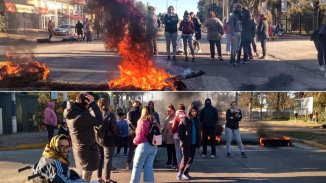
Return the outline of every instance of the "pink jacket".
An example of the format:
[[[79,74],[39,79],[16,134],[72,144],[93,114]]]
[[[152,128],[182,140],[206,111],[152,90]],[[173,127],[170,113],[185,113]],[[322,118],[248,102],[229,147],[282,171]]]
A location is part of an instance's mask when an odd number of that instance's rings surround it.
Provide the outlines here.
[[[178,110],[177,112],[176,110],[176,114],[172,125],[172,132],[175,133],[173,134],[178,133],[178,128],[179,124],[183,118],[184,120],[186,116],[186,112],[182,110]]]
[[[148,135],[149,130],[150,126],[150,122],[149,120],[145,120],[139,119],[137,123],[136,134],[135,139],[134,137],[133,143],[136,145],[140,144],[144,142],[147,142],[148,140],[146,136]]]
[[[50,125],[52,126],[56,126],[57,124],[57,117],[54,111],[55,105],[55,103],[53,102],[49,102],[46,109],[44,111],[44,124]]]

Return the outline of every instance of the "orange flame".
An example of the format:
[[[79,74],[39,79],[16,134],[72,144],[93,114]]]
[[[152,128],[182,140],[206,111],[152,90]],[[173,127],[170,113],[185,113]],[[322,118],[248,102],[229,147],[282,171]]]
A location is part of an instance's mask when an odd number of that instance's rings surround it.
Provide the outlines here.
[[[20,64],[9,62],[11,61],[5,61],[7,62],[0,63],[0,81],[4,79],[6,77],[14,76],[19,77],[17,76],[22,76],[27,73],[43,74],[42,75],[42,79],[45,80],[47,79],[49,74],[49,70],[47,66],[43,63],[42,63],[35,61],[30,61],[26,63],[20,63]]]
[[[114,88],[119,87],[117,88],[132,86],[144,90],[160,90],[169,85],[165,83],[165,79],[171,76],[163,70],[159,69],[154,66],[153,61],[146,56],[146,51],[141,49],[134,50],[131,45],[131,41],[130,37],[127,32],[124,39],[120,42],[118,46],[121,57],[122,62],[119,66],[120,73],[120,77],[119,79],[108,82],[109,88]]]

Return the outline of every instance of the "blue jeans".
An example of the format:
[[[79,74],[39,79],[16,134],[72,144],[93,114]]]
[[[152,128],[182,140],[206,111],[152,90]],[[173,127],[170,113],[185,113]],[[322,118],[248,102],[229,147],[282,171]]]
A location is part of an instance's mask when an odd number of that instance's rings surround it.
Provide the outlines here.
[[[241,33],[235,33],[235,34],[231,36],[231,57],[230,61],[231,63],[235,62],[235,57],[238,52],[240,48],[241,40]]]
[[[184,52],[187,57],[188,53],[187,47],[188,45],[188,43],[191,51],[192,56],[194,56],[194,52],[193,43],[192,38],[193,40],[192,36],[193,37],[192,35],[182,35],[183,42],[184,46]]]
[[[180,139],[174,139],[175,148],[176,154],[177,163],[180,164],[182,156],[181,148],[180,143]]]
[[[176,56],[176,52],[177,40],[177,32],[173,33],[165,32],[166,45],[167,55],[170,56],[170,48],[171,42],[172,40],[173,56]]]
[[[157,148],[147,142],[145,142],[140,144],[136,147],[135,154],[133,161],[133,166],[130,183],[139,183],[140,181],[142,169],[144,169],[144,173],[143,182],[152,183],[154,183],[154,172],[153,165],[155,157],[157,153]]]
[[[230,52],[231,48],[231,34],[226,34],[226,52]]]

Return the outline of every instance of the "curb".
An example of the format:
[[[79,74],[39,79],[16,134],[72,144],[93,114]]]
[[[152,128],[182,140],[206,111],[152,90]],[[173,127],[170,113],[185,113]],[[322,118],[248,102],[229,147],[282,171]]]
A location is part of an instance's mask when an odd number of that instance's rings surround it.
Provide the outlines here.
[[[0,146],[0,151],[7,151],[20,150],[33,149],[37,149],[44,148],[47,143],[39,143],[35,144],[23,144],[18,146],[12,147],[5,147],[1,148]]]

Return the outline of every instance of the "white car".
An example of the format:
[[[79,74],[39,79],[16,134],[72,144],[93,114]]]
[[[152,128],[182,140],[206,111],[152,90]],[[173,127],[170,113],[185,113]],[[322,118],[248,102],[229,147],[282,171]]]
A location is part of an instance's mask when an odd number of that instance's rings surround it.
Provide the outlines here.
[[[76,26],[67,24],[63,24],[61,25],[60,25],[56,28],[54,30],[54,35],[63,36],[73,35],[75,32],[75,27]]]

